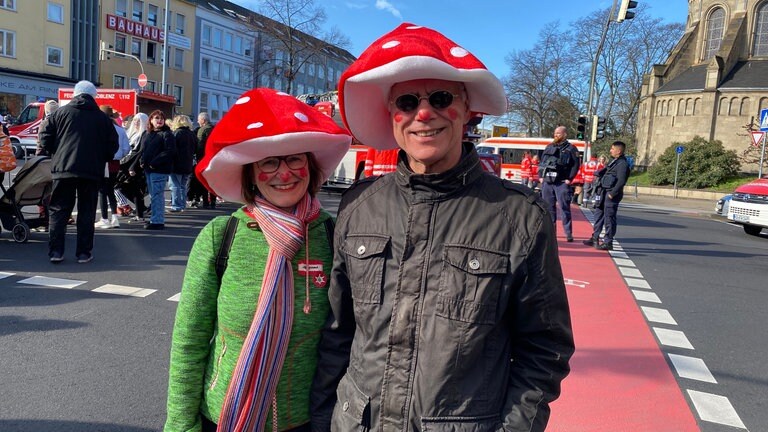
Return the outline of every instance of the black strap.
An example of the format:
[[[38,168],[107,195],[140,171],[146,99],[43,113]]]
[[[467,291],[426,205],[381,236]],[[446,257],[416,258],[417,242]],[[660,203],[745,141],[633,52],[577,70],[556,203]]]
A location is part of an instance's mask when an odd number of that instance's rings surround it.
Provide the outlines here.
[[[234,216],[230,216],[227,223],[222,241],[216,259],[216,273],[220,287],[222,278],[226,270],[228,264],[229,252],[231,248],[237,228],[238,220]],[[333,250],[333,240],[335,225],[333,219],[329,217],[324,221],[326,233],[331,252]]]
[[[231,215],[227,223],[222,241],[216,259],[216,273],[220,287],[222,278],[228,265],[229,254],[238,224],[238,219]]]

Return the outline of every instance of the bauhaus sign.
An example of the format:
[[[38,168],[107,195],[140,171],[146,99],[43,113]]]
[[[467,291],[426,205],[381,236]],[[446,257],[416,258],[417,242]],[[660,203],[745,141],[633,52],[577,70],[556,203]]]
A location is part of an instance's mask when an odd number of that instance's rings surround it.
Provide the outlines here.
[[[126,33],[135,36],[163,43],[165,38],[164,32],[160,28],[129,20],[123,17],[116,16],[111,14],[106,14],[106,27],[109,29],[115,30],[122,33]]]

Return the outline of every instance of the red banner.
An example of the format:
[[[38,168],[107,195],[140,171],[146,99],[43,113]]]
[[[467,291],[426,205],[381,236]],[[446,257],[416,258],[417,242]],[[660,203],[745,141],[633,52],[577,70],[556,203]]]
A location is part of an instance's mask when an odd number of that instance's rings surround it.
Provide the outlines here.
[[[119,32],[159,42],[164,42],[165,35],[162,29],[139,22],[133,21],[123,17],[116,16],[111,14],[106,14],[106,27]]]

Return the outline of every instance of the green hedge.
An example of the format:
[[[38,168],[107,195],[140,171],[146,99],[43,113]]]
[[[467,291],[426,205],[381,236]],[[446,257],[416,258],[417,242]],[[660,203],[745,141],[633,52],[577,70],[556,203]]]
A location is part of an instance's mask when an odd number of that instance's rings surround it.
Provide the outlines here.
[[[666,149],[659,159],[648,171],[648,178],[651,185],[673,185],[675,178],[675,170],[677,158],[676,148],[681,145],[685,148],[680,156],[677,185],[679,188],[696,189],[713,188],[738,176],[740,165],[736,152],[732,150],[725,150],[720,140],[708,141],[698,136],[688,142],[682,143],[674,143]]]

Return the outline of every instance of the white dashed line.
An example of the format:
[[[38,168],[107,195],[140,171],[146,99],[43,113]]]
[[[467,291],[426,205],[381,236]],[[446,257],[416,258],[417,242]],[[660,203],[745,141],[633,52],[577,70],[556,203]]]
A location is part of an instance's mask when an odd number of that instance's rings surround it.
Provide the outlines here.
[[[95,292],[111,294],[128,296],[135,297],[145,297],[157,291],[153,289],[142,289],[142,288],[126,286],[110,284],[106,284],[91,291]]]
[[[181,293],[178,293],[167,299],[169,301],[175,302],[179,302]]]
[[[648,283],[648,282],[643,279],[631,278],[625,278],[626,283],[630,287],[651,289],[651,287]]]
[[[15,273],[0,272],[0,279],[2,279],[13,276]]]
[[[693,350],[695,349],[686,336],[682,331],[653,327],[654,332],[662,345]]]
[[[655,293],[647,291],[632,290],[633,295],[637,300],[642,301],[656,303],[662,303],[658,296]]]
[[[716,384],[717,382],[702,359],[674,354],[669,353],[668,355],[679,376],[684,378]]]
[[[631,267],[635,267],[635,266],[634,262],[630,259],[616,258],[614,258],[614,262],[615,262],[617,266]]]
[[[614,251],[609,251],[610,255],[615,258],[622,258],[627,259],[629,258],[627,254],[624,252],[616,250],[612,250]]]
[[[34,276],[29,278],[17,281],[17,283],[50,287],[70,289],[86,283],[86,281],[81,281],[41,276]]]
[[[706,421],[744,429],[746,428],[728,399],[722,396],[688,389],[687,391],[701,419]]]
[[[641,278],[643,277],[641,273],[638,269],[634,268],[622,267],[618,267],[623,276],[628,277],[632,277]]]
[[[655,308],[651,307],[641,306],[641,308],[648,321],[661,323],[666,324],[677,325],[677,323],[671,315],[666,309]]]

